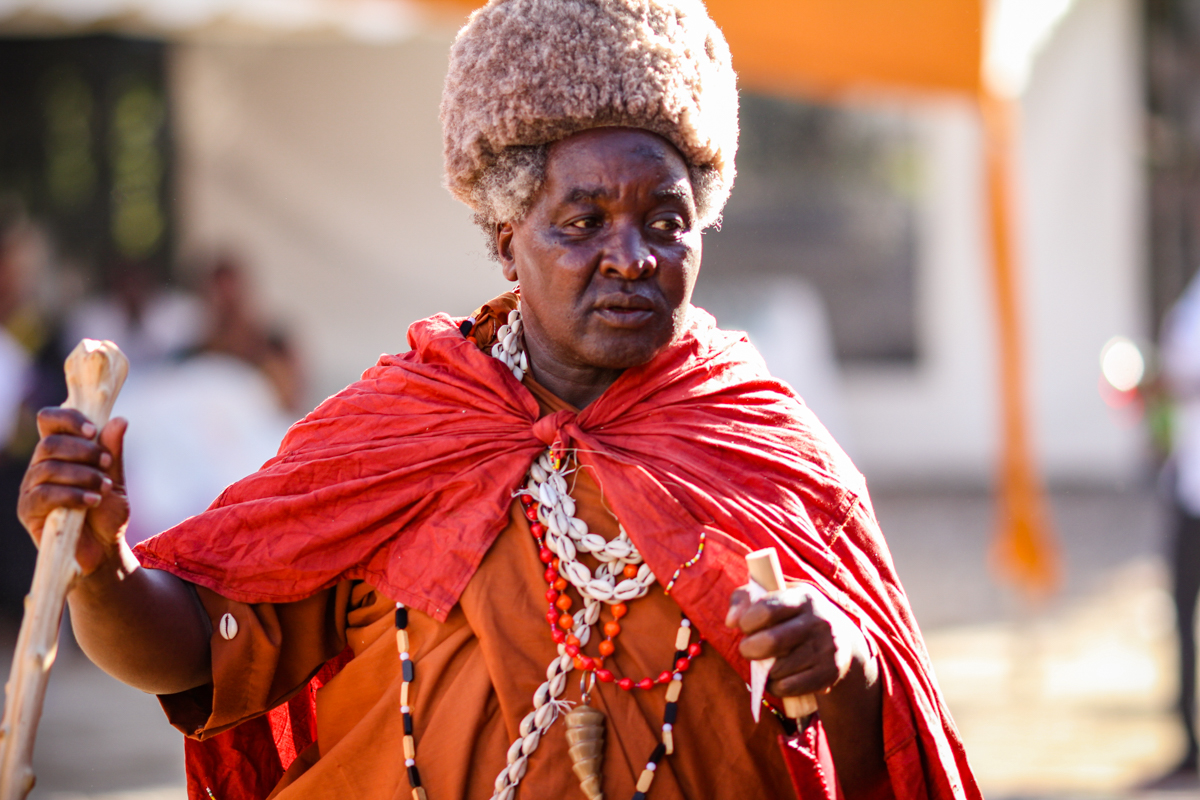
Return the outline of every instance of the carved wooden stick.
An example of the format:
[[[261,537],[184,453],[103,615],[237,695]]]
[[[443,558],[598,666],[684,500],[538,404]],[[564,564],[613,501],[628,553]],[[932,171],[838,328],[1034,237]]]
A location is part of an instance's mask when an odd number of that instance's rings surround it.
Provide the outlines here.
[[[746,559],[751,579],[768,592],[781,591],[786,585],[777,553],[773,546],[747,554]],[[817,702],[815,696],[811,694],[797,697],[782,697],[785,712],[790,719],[801,719],[811,715],[817,711]]]
[[[86,513],[82,510],[58,508],[50,513],[44,527],[31,590],[25,601],[25,611],[6,689],[6,701],[0,733],[0,800],[23,800],[34,785],[32,758],[37,725],[41,714],[49,673],[56,655],[58,634],[65,598],[80,570],[74,556]],[[126,377],[128,366],[126,358],[112,342],[85,339],[70,353],[65,366],[69,396],[63,407],[78,410],[100,430],[107,422],[117,395]]]

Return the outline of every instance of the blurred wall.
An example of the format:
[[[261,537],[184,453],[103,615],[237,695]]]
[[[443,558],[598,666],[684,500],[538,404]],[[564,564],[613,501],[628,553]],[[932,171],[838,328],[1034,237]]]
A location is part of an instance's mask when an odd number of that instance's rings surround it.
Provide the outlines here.
[[[293,321],[313,363],[314,401],[354,379],[380,352],[405,350],[404,329],[411,320],[441,310],[463,315],[505,287],[466,211],[440,187],[440,138],[437,109],[450,35],[395,45],[182,43],[175,48],[171,72],[177,107],[181,235],[185,255],[229,244],[247,255],[270,311]],[[1142,264],[1137,33],[1134,0],[1078,0],[1036,63],[1023,103],[1021,171],[1025,309],[1037,443],[1052,480],[1119,483],[1145,469],[1140,434],[1112,417],[1097,393],[1099,351],[1109,336],[1146,334]],[[969,102],[928,98],[906,106],[923,141],[923,190],[918,285],[920,356],[915,366],[854,368],[843,375],[844,419],[856,461],[872,482],[988,482],[995,462],[998,416],[979,124]]]
[[[1098,390],[1100,348],[1115,334],[1145,339],[1148,311],[1144,269],[1140,78],[1136,0],[1078,0],[1037,59],[1021,102],[1018,227],[1023,261],[1022,296],[1035,443],[1049,479],[1062,483],[1122,483],[1145,476],[1147,460],[1141,429],[1104,405]],[[854,435],[856,461],[870,480],[893,482],[987,482],[996,459],[998,419],[993,305],[991,298],[979,120],[967,102],[931,101],[910,106],[925,143],[924,192],[919,283],[920,360],[916,368],[854,370],[844,377],[847,413]]]
[[[1128,476],[1144,464],[1142,432],[1104,405],[1098,392],[1100,350],[1109,338],[1119,334],[1146,341],[1151,340],[1148,265],[1144,226],[1146,214],[1142,141],[1143,115],[1138,4],[1133,0],[1079,0],[1037,63],[1022,103],[1025,150],[1020,177],[1026,188],[1023,220],[1028,268],[1026,285],[1033,360],[1032,388],[1036,411],[1035,432],[1049,474],[1099,478]]]
[[[449,37],[435,40],[417,39],[402,45],[322,44],[181,44],[175,48],[171,71],[179,132],[179,212],[185,265],[218,247],[229,246],[244,254],[267,311],[292,325],[310,365],[313,404],[353,380],[382,354],[407,350],[405,332],[410,321],[441,311],[464,315],[505,289],[506,283],[484,253],[482,234],[472,225],[469,212],[441,189],[441,137],[437,115]]]

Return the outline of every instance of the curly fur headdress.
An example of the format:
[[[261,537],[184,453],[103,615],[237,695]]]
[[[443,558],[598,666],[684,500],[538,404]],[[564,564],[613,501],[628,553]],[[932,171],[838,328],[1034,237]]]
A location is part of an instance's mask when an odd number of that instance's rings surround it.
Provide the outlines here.
[[[542,179],[535,165],[537,148],[586,129],[607,126],[631,126],[660,134],[678,149],[702,183],[696,190],[701,221],[706,224],[718,216],[732,186],[738,135],[736,80],[726,42],[699,0],[493,0],[472,14],[453,45],[441,104],[446,184],[454,196],[473,208],[482,219],[503,220],[517,217]]]

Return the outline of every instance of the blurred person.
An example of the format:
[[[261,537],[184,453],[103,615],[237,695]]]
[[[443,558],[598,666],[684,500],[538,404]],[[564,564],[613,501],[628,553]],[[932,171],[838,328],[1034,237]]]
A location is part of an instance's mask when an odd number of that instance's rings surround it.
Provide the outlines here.
[[[737,137],[737,86],[723,36],[696,0],[495,0],[473,15],[454,43],[442,105],[447,185],[475,213],[506,278],[520,286],[462,318],[440,314],[410,326],[410,352],[388,357],[292,428],[274,460],[224,491],[209,510],[131,550],[122,533],[131,509],[122,482],[124,420],[98,430],[67,409],[42,410],[43,437],[22,494],[21,515],[35,539],[56,505],[87,509],[87,532],[77,553],[85,574],[69,596],[77,632],[87,653],[111,674],[160,696],[171,721],[188,735],[189,784],[194,797],[346,798],[618,797],[978,799],[979,793],[870,505],[863,478],[789,387],[772,378],[744,335],[722,332],[690,299],[701,261],[701,232],[717,220],[732,185]],[[775,546],[793,586],[753,603],[745,588],[747,552]],[[751,660],[774,659],[763,718],[746,687]],[[818,713],[800,726],[777,715],[783,697],[815,694]]]
[[[1179,764],[1153,785],[1165,787],[1181,782],[1196,782],[1200,765],[1200,747],[1197,740],[1196,711],[1196,609],[1200,591],[1200,276],[1198,272],[1165,317],[1160,339],[1160,377],[1167,393],[1174,402],[1174,416],[1169,473],[1174,525],[1170,558],[1179,649],[1179,695],[1177,707],[1185,734],[1185,753]]]
[[[270,382],[283,409],[297,414],[303,411],[304,387],[298,359],[294,347],[287,336],[280,329],[272,329],[263,324],[252,300],[245,271],[233,257],[225,254],[217,261],[206,282],[204,296],[206,305],[207,333],[199,347],[202,352],[228,354],[258,368]]]
[[[34,414],[39,407],[62,402],[67,392],[62,367],[64,355],[56,329],[35,301],[35,285],[49,252],[43,230],[25,214],[19,201],[0,198],[0,508],[12,509],[16,506],[21,480],[38,439]],[[0,545],[5,555],[0,560],[0,613],[18,618],[31,583],[37,553],[14,513],[0,513]]]
[[[231,483],[257,469],[274,455],[285,432],[298,415],[303,390],[293,346],[282,333],[270,330],[260,322],[244,271],[232,257],[222,256],[209,272],[199,293],[204,305],[204,333],[197,345],[156,366],[133,372],[115,411],[133,422],[125,438],[127,490],[136,511],[131,517],[125,539],[134,544],[201,512]],[[180,417],[190,420],[187,426],[177,424]]]
[[[197,346],[204,332],[204,316],[202,303],[192,294],[164,287],[150,264],[138,259],[118,258],[107,266],[107,291],[81,303],[69,312],[65,324],[66,340],[73,343],[83,338],[104,339],[114,341],[126,354],[135,369],[159,364]]]

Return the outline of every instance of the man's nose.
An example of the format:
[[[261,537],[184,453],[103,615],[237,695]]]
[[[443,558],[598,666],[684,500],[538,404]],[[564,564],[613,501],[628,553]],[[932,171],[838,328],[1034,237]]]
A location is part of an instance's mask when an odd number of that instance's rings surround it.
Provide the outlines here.
[[[638,226],[634,225],[618,226],[613,233],[606,245],[602,258],[601,269],[612,276],[627,280],[639,280],[653,274],[657,267],[657,261]]]

